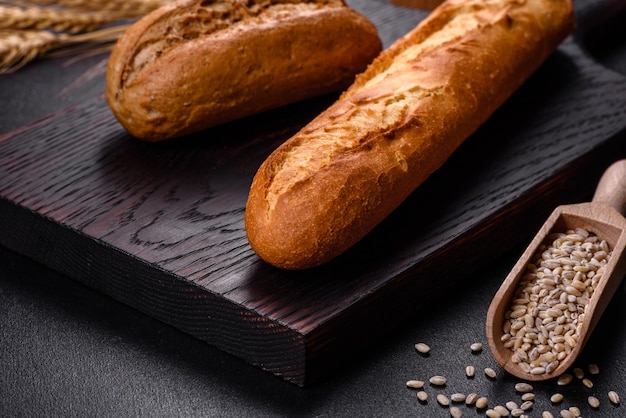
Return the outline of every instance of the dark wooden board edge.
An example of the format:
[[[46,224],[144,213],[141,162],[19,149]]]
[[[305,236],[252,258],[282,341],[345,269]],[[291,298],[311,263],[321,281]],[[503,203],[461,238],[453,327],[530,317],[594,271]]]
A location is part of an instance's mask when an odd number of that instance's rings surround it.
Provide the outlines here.
[[[367,336],[366,342],[374,342],[381,336],[381,332],[371,332],[371,328],[389,330],[402,323],[407,313],[406,306],[417,306],[421,309],[430,305],[430,297],[425,299],[423,304],[414,299],[424,281],[451,274],[461,261],[470,257],[462,239],[448,247],[453,263],[435,264],[434,259],[414,270],[409,270],[391,285],[414,290],[399,293],[390,286],[362,299],[362,303],[368,306],[369,315],[364,318],[363,311],[354,306],[346,308],[347,318],[351,318],[351,312],[365,320],[367,330],[345,323],[346,317],[336,317],[306,336],[306,343],[302,344],[302,335],[278,328],[273,324],[264,325],[265,318],[252,319],[252,330],[263,329],[259,336],[263,339],[268,329],[285,334],[284,346],[297,347],[298,351],[289,353],[295,358],[275,353],[248,352],[245,344],[235,344],[220,348],[300,385],[316,382],[338,363],[329,359],[338,360],[363,343],[363,335]],[[0,199],[1,212],[11,215],[0,219],[3,245],[41,261],[45,264],[118,299],[133,306],[154,316],[154,310],[144,305],[154,303],[141,284],[133,284],[104,286],[92,283],[89,278],[111,279],[117,277],[122,284],[137,268],[146,270],[145,277],[156,275],[162,286],[156,294],[168,298],[180,298],[183,304],[199,302],[190,312],[203,312],[201,300],[210,296],[203,293],[198,297],[193,286],[177,284],[178,278],[161,270],[155,273],[154,266],[146,265],[137,259],[127,260],[128,256],[113,248],[104,246],[84,236],[70,249],[58,244],[75,233],[48,219],[40,219],[36,214]],[[603,146],[578,159],[556,176],[539,185],[517,200],[515,208],[510,207],[482,225],[474,243],[484,250],[493,249],[494,256],[506,248],[492,245],[499,240],[492,240],[495,226],[509,225],[506,231],[519,231],[518,240],[526,233],[534,232],[536,228],[528,226],[534,221],[537,225],[544,220],[546,211],[561,203],[564,196],[576,201],[588,195],[594,184],[592,172],[600,172],[605,168],[602,162],[623,155],[623,132],[614,137]],[[82,253],[92,254],[86,264],[73,264],[71,254]],[[183,330],[215,345],[210,335],[203,335],[183,324]],[[249,312],[237,312],[237,306],[225,306],[226,316],[249,315]],[[156,317],[176,327],[182,328],[164,311]],[[200,325],[211,315],[189,318]],[[21,231],[21,226],[38,227],[43,235],[31,230]],[[22,232],[28,235],[32,241],[25,244],[17,242],[23,238]],[[452,280],[442,283],[441,291],[454,284]],[[339,335],[338,340],[328,341],[328,335]],[[350,331],[337,333],[328,331],[333,328]],[[232,335],[237,339],[242,330],[233,330]],[[403,297],[409,299],[399,303],[388,304],[391,300],[402,301]],[[179,305],[167,309],[180,309]],[[104,251],[96,257],[96,251]],[[479,268],[480,262],[472,267]],[[112,273],[111,266],[117,266]],[[525,215],[519,216],[520,209]],[[255,324],[258,319],[263,324]],[[338,346],[341,352],[337,355]]]
[[[301,386],[318,383],[356,352],[365,349],[418,313],[441,304],[443,294],[457,284],[455,271],[462,269],[466,272],[480,268],[488,260],[483,253],[495,258],[511,248],[502,244],[502,230],[506,231],[511,247],[530,238],[545,219],[548,213],[567,197],[572,202],[589,200],[591,192],[605,167],[617,158],[626,158],[626,132],[622,132],[600,147],[578,159],[556,176],[538,185],[507,208],[478,227],[479,233],[472,237],[471,246],[462,237],[445,250],[449,263],[440,263],[435,255],[418,267],[407,271],[390,285],[367,297],[306,336],[214,295],[182,278],[173,275],[117,249],[79,233],[0,197],[0,243],[113,298],[263,369]],[[226,321],[228,326],[214,326],[213,321]],[[431,286],[435,280],[440,286]],[[250,344],[247,339],[258,340]],[[221,334],[213,335],[211,329]]]
[[[305,346],[303,336],[287,327],[281,326],[225,299],[215,295],[183,278],[179,277],[115,248],[4,199],[0,199],[0,244],[18,253],[26,256],[121,302],[265,370],[301,385],[305,379]]]
[[[505,253],[530,241],[534,235],[554,208],[566,202],[572,203],[590,201],[597,182],[607,166],[618,159],[626,158],[626,130],[622,130],[601,146],[578,158],[555,175],[536,185],[512,204],[505,207],[494,216],[488,218],[474,228],[471,239],[464,236],[452,242],[440,252],[445,252],[445,262],[434,253],[416,267],[407,270],[395,280],[362,300],[358,306],[354,306],[305,337],[311,354],[307,360],[307,384],[321,381],[337,366],[338,362],[375,344],[383,337],[409,321],[420,317],[427,320],[429,312],[434,309],[446,309],[446,294],[455,286],[460,285],[460,270],[465,275],[474,272]],[[328,341],[329,335],[338,340]]]

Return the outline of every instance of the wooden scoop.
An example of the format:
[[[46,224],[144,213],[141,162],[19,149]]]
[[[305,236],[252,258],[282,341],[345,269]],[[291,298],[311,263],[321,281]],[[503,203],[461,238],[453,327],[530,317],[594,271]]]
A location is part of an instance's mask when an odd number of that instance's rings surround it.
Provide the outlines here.
[[[486,329],[488,344],[495,359],[505,370],[517,377],[530,381],[547,380],[560,375],[570,368],[579,355],[603,312],[626,274],[626,220],[622,214],[626,214],[626,160],[620,160],[609,167],[602,176],[591,202],[557,207],[539,231],[508,275],[495,295],[487,312]],[[522,369],[512,358],[514,351],[506,346],[501,339],[504,333],[503,328],[506,313],[509,309],[519,283],[526,270],[528,264],[544,240],[550,233],[563,232],[578,228],[582,228],[596,235],[607,242],[613,252],[606,267],[605,271],[587,306],[584,319],[579,327],[579,339],[566,357],[561,360],[556,368],[547,372],[536,369],[534,374]]]

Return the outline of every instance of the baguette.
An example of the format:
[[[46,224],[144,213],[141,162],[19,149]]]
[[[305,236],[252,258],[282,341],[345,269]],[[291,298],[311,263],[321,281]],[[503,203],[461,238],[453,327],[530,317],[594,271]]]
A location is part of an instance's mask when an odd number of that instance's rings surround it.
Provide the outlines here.
[[[265,261],[280,268],[299,269],[317,266],[338,256],[361,239],[394,210],[432,173],[526,80],[572,31],[575,26],[571,0],[448,0],[438,7],[414,29],[381,53],[373,62],[333,104],[277,149],[262,163],[251,184],[245,215],[246,232],[251,247]]]
[[[247,116],[316,96],[342,91],[352,83],[356,74],[362,72],[381,50],[382,45],[375,26],[365,17],[349,7],[341,0],[181,0],[159,8],[132,25],[117,42],[108,61],[105,96],[114,115],[131,135],[144,141],[162,141],[182,136]]]

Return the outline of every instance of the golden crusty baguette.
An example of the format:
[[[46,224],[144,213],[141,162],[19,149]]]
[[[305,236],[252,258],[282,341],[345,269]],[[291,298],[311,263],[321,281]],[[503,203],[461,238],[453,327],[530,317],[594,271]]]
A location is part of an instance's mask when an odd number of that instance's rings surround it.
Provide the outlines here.
[[[245,224],[249,243],[262,259],[280,268],[301,269],[319,265],[336,257],[361,239],[386,217],[435,170],[439,168],[461,143],[477,129],[540,65],[575,27],[571,0],[448,0],[436,9],[413,30],[381,53],[336,102],[273,152],[261,165],[252,182],[245,215]]]
[[[383,47],[376,28],[368,19],[339,0],[180,0],[157,9],[131,26],[117,42],[109,59],[106,80],[106,99],[116,118],[134,136],[145,141],[159,141],[174,138],[230,121],[308,98],[343,90],[354,81],[355,74],[362,72]]]

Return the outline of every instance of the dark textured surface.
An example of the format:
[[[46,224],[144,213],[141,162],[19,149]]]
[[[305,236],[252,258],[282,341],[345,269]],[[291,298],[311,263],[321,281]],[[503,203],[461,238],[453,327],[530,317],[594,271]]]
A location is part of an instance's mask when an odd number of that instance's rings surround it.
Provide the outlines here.
[[[66,107],[41,122],[0,136],[0,213],[0,243],[242,359],[302,386],[324,377],[359,344],[374,342],[414,313],[440,298],[456,283],[454,273],[461,265],[467,273],[487,263],[486,253],[494,257],[528,237],[556,204],[586,199],[604,166],[623,152],[621,132],[626,128],[623,106],[626,78],[597,65],[570,37],[514,96],[390,217],[347,253],[320,268],[299,272],[285,272],[265,265],[251,250],[244,235],[243,214],[250,181],[260,163],[274,149],[329,103],[332,97],[310,100],[163,144],[142,143],[129,137],[114,119],[101,94],[76,106]],[[399,14],[400,9],[390,5],[369,12],[386,40],[391,29],[413,27],[409,13]],[[392,14],[394,25],[379,20]]]
[[[300,389],[228,355],[8,250],[2,249],[0,260],[0,345],[0,414],[11,416],[311,416],[448,416],[433,400],[436,390],[427,388],[432,398],[427,405],[418,405],[413,392],[403,386],[408,378],[426,378],[434,374],[444,374],[451,380],[444,393],[478,391],[501,403],[516,398],[509,378],[501,377],[495,382],[487,381],[480,372],[474,380],[465,379],[463,368],[471,362],[480,370],[485,366],[495,366],[487,350],[477,357],[469,353],[469,343],[483,339],[484,317],[490,297],[521,249],[512,243],[502,257],[487,260],[490,265],[471,275],[466,272],[461,260],[451,263],[444,275],[437,277],[437,283],[457,283],[446,296],[431,300],[428,308],[397,312],[403,316],[403,327],[375,342],[355,339],[348,362],[333,366],[333,372],[323,382],[306,389]],[[575,404],[581,407],[584,416],[625,416],[623,409],[610,407],[605,397],[607,390],[625,387],[623,356],[625,333],[612,318],[624,317],[624,292],[619,292],[581,361],[596,360],[602,371],[593,390],[585,390],[579,383],[563,390],[567,397],[563,406]],[[31,118],[36,119],[62,107],[56,102],[29,99],[26,95],[12,109],[32,108]],[[554,383],[538,385],[538,396],[543,395],[532,416],[538,415],[541,407],[559,411],[545,400],[556,389]],[[434,348],[428,359],[418,356],[411,346],[418,341],[425,341]],[[584,402],[588,393],[597,394],[604,403],[600,411],[590,411]],[[558,194],[549,193],[559,185],[554,183],[544,191],[545,207],[561,201]],[[8,110],[2,120],[2,133],[18,126]],[[57,62],[49,62],[18,75],[29,78],[44,66],[56,68]],[[612,157],[603,154],[587,162],[601,170],[601,161]],[[592,190],[594,178],[583,183],[581,194],[588,196]],[[64,242],[55,242],[54,238],[40,250],[49,251]],[[467,416],[480,415],[474,409],[462,407]],[[623,151],[622,142],[613,142],[616,152]],[[417,301],[428,296],[408,295]],[[25,82],[16,75],[12,83]],[[612,58],[618,69],[621,60]],[[85,86],[86,98],[93,97]],[[485,257],[478,250],[474,257]],[[51,92],[57,84],[47,85]]]
[[[450,414],[433,400],[437,393],[476,392],[489,397],[494,404],[520,400],[513,388],[514,380],[500,374],[496,381],[487,380],[481,372],[484,367],[497,367],[487,349],[477,356],[468,350],[471,343],[484,340],[484,317],[490,299],[520,251],[514,250],[474,275],[463,275],[463,282],[436,307],[411,316],[407,324],[376,344],[363,345],[324,382],[307,388],[299,388],[224,353],[5,249],[0,248],[0,334],[0,415],[15,417],[301,417],[446,417]],[[557,413],[562,407],[579,406],[585,417],[626,417],[626,406],[612,407],[605,396],[609,390],[617,390],[624,400],[626,383],[626,330],[621,320],[626,314],[626,293],[622,290],[617,293],[578,364],[584,367],[588,361],[595,361],[601,368],[601,374],[592,378],[596,386],[589,391],[578,381],[563,389],[552,382],[536,384],[537,403],[530,415],[537,418],[544,409]],[[435,374],[445,375],[449,381],[445,389],[425,388],[431,398],[427,404],[419,404],[413,391],[404,386],[408,379],[426,379]],[[429,357],[419,356],[412,346],[422,340],[432,347]],[[603,405],[597,412],[585,405],[588,394],[598,395]],[[562,405],[550,405],[549,396],[558,391],[566,396]],[[478,371],[475,379],[466,379],[463,369],[472,363]],[[464,416],[485,416],[474,408],[461,406]]]

